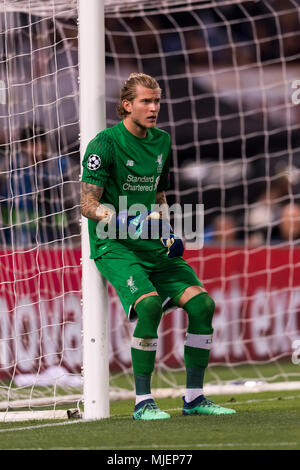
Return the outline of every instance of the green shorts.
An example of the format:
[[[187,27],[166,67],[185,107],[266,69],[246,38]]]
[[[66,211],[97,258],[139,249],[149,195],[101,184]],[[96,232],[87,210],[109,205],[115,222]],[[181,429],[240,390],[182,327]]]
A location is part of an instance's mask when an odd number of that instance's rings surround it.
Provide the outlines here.
[[[179,294],[184,291],[187,287],[196,285],[203,286],[193,269],[182,257],[170,258],[167,257],[165,248],[149,251],[130,251],[126,247],[119,245],[95,259],[96,266],[101,273],[112,285],[115,289],[119,297],[126,314],[130,321],[135,321],[137,317],[133,307],[135,301],[141,296],[152,291],[156,291],[161,296],[164,313],[176,304],[172,304],[172,299]]]

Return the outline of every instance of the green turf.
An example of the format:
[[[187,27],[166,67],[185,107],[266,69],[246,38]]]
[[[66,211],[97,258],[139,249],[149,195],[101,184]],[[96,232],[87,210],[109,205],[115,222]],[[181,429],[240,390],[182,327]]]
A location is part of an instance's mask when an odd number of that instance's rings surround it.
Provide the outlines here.
[[[0,449],[88,449],[111,450],[161,450],[228,449],[300,449],[300,434],[299,430],[300,414],[300,391],[270,392],[240,395],[209,397],[218,403],[236,409],[238,414],[223,416],[181,416],[181,398],[157,400],[159,406],[171,414],[171,419],[158,422],[134,422],[131,417],[133,405],[132,401],[112,402],[111,407],[111,418],[92,422],[76,422],[68,421],[64,424],[49,422],[0,423]]]

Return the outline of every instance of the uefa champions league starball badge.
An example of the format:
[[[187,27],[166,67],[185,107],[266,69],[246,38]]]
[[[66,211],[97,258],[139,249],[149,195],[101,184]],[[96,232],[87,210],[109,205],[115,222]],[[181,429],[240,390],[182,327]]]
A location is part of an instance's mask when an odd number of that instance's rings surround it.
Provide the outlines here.
[[[89,156],[87,162],[87,166],[89,170],[97,170],[101,165],[101,160],[99,156],[94,154]]]

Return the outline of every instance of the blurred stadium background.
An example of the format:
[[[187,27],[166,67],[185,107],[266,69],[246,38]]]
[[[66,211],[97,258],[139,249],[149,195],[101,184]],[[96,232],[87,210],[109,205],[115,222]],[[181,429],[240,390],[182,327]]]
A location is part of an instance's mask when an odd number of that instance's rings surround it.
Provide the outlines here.
[[[156,77],[164,91],[158,126],[171,133],[173,143],[172,188],[167,195],[169,203],[205,204],[205,244],[202,250],[189,251],[185,254],[216,301],[215,334],[209,382],[218,386],[231,383],[255,385],[276,382],[291,384],[300,379],[299,365],[292,358],[300,332],[300,250],[300,107],[292,101],[297,89],[292,86],[300,76],[300,0],[230,1],[105,1],[107,126],[118,123],[115,109],[121,84],[132,71],[142,71]],[[23,407],[26,401],[34,409],[34,399],[48,394],[56,405],[61,402],[55,389],[74,390],[80,402],[82,353],[81,339],[80,192],[79,90],[77,2],[9,0],[0,5],[0,283],[0,394],[3,409]],[[130,365],[130,330],[114,290],[109,285],[112,391],[133,390]],[[180,388],[175,372],[183,370],[183,345],[186,320],[181,310],[165,317],[161,326],[161,341],[158,357],[161,388]]]

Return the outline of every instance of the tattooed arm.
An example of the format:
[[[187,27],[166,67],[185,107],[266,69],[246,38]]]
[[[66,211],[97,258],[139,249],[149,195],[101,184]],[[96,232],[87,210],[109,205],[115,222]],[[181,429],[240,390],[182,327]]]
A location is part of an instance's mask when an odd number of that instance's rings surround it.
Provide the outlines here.
[[[82,182],[81,187],[81,214],[86,217],[93,220],[98,221],[106,219],[109,223],[114,212],[102,204],[100,202],[104,189],[105,188],[92,184]]]
[[[167,204],[166,196],[164,191],[159,191],[161,192],[157,192],[156,197],[156,204],[162,205],[163,204]]]
[[[161,218],[165,219],[169,219],[169,208],[167,203],[166,196],[164,191],[159,191],[161,192],[157,192],[156,197],[156,204],[159,205],[159,211],[161,215]]]

